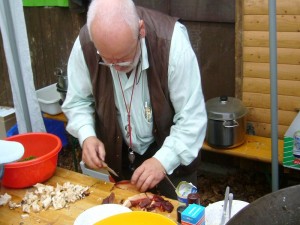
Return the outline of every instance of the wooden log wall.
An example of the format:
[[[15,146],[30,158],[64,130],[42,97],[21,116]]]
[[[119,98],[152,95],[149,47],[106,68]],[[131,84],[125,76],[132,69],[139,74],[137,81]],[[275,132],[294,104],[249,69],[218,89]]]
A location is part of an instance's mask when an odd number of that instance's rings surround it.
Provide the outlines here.
[[[269,36],[269,23],[268,0],[246,0],[244,1],[237,1],[237,16],[240,20],[236,22],[237,35],[236,39],[241,41],[237,45],[236,51],[237,63],[237,82],[242,84],[238,94],[237,95],[242,97],[244,103],[250,110],[247,120],[253,125],[256,135],[270,137],[271,135],[270,73]],[[278,125],[279,137],[283,138],[284,134],[300,109],[300,0],[281,0],[277,2],[277,49],[278,94]]]

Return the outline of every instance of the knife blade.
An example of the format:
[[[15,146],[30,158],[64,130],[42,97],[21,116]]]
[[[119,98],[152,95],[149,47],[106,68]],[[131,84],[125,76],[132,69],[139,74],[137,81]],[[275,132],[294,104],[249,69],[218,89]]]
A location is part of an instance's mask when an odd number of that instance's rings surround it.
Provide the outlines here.
[[[166,173],[164,173],[165,175],[166,180],[168,181],[170,185],[174,188],[175,191],[176,189],[176,187],[175,186]]]
[[[229,194],[230,189],[228,185],[226,188],[224,202],[223,208],[223,212],[221,221],[220,225],[221,225],[225,224],[226,214],[228,200]]]
[[[102,162],[104,169],[105,167],[108,171],[109,172],[115,176],[118,177],[120,176],[111,168],[104,162]]]
[[[112,174],[117,177],[119,177],[117,173],[104,162],[102,162],[103,167],[101,167],[107,169],[107,171],[111,174]],[[85,167],[92,170],[96,171],[99,169],[94,169],[89,167],[89,165],[88,167],[86,163],[85,166]]]

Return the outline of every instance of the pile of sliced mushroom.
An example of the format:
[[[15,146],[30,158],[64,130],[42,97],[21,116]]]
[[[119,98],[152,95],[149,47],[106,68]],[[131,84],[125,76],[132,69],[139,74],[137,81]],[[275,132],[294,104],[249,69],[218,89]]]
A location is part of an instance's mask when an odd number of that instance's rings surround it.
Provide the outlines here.
[[[84,198],[89,195],[88,191],[89,187],[84,187],[80,185],[76,185],[69,183],[71,182],[67,182],[62,185],[59,184],[55,187],[38,183],[38,184],[34,185],[35,190],[27,192],[21,202],[22,203],[16,203],[11,201],[10,200],[8,204],[10,208],[15,208],[22,207],[23,212],[30,213],[31,211],[38,212],[42,210],[46,210],[50,207],[53,207],[55,210],[63,208],[68,207],[69,203],[73,203],[78,200]]]

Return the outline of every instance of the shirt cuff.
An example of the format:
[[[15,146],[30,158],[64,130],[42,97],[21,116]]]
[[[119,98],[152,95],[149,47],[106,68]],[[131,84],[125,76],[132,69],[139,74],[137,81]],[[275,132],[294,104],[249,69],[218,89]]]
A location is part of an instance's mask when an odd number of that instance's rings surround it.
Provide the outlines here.
[[[170,148],[166,147],[162,147],[159,151],[157,151],[155,155],[153,157],[160,161],[165,169],[166,173],[170,175],[171,174],[172,174],[175,169],[180,165],[180,159]]]
[[[78,132],[78,139],[81,147],[83,142],[86,138],[87,138],[91,136],[95,136],[96,138],[96,134],[94,129],[92,125],[85,125],[81,127]]]

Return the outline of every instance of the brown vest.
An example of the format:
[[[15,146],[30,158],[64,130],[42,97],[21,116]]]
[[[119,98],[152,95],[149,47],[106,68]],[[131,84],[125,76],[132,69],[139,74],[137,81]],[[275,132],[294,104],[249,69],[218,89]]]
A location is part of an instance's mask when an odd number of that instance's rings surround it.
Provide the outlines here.
[[[137,7],[138,14],[145,23],[146,35],[146,44],[148,53],[149,67],[147,71],[147,76],[151,101],[153,113],[153,135],[158,146],[162,146],[163,142],[170,132],[170,128],[173,124],[174,110],[170,100],[168,88],[168,69],[169,55],[171,40],[175,23],[177,19],[152,10],[146,9],[141,7]],[[89,37],[86,25],[80,30],[80,40],[85,59],[88,66],[91,78],[95,103],[96,114],[95,116],[97,137],[104,143],[106,154],[106,162],[117,171],[117,173],[121,172],[122,150],[122,135],[118,124],[115,105],[114,96],[112,76],[109,68],[98,64],[100,58],[94,46]]]

